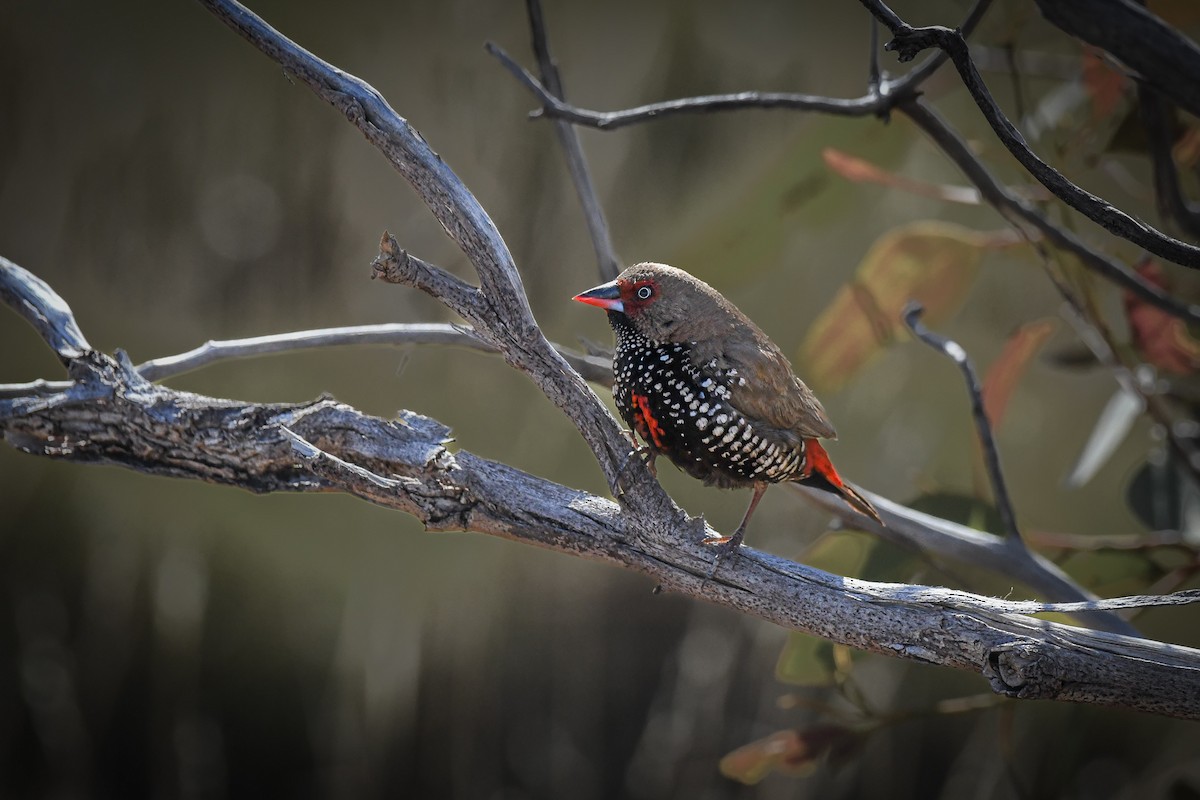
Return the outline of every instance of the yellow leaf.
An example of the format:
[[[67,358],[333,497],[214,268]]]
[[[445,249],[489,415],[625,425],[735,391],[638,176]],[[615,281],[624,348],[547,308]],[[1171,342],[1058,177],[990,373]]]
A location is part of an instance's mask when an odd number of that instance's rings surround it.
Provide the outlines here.
[[[983,250],[1015,245],[1023,242],[1013,231],[981,232],[939,221],[918,221],[893,229],[879,238],[861,261],[853,281],[843,286],[823,313],[812,325],[800,349],[805,379],[816,388],[830,392],[841,387],[889,343],[906,335],[899,313],[911,299],[925,306],[925,322],[932,327],[945,320],[958,308],[976,277]]]

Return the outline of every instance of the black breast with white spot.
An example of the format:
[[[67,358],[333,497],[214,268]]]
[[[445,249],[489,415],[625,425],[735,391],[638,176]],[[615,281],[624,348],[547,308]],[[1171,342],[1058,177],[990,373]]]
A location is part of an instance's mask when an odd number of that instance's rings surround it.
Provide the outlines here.
[[[616,335],[613,395],[619,412],[630,427],[644,434],[644,425],[639,423],[639,416],[648,410],[657,424],[657,443],[643,435],[649,446],[669,457],[673,463],[694,477],[722,487],[743,486],[759,481],[778,482],[796,477],[804,467],[804,450],[768,433],[765,425],[756,426],[728,403],[731,388],[745,379],[733,370],[719,370],[715,364],[693,365],[689,343],[663,343],[651,341],[637,332],[624,314],[610,312],[609,316]]]

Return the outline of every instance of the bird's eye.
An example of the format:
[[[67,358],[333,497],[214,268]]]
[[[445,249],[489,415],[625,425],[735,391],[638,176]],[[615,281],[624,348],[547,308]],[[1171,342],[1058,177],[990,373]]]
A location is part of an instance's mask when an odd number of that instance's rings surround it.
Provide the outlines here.
[[[652,287],[644,285],[638,289],[636,293],[638,298],[642,300],[648,300],[653,294]]]

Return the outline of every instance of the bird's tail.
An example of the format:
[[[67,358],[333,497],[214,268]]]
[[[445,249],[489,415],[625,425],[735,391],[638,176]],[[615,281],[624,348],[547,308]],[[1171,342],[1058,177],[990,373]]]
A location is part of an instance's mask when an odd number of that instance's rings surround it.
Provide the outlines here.
[[[842,497],[852,508],[882,524],[883,520],[870,502],[841,479],[822,445],[814,437],[805,440],[806,467],[805,477],[799,478],[796,482],[834,493]]]

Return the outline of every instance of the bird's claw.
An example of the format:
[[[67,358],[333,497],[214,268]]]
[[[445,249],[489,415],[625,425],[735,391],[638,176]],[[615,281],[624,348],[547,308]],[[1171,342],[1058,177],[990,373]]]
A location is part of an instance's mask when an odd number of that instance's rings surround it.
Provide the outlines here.
[[[711,548],[715,553],[713,564],[706,578],[705,583],[714,578],[722,563],[741,547],[744,531],[740,530],[729,536],[706,537],[702,543],[707,547]]]
[[[618,469],[617,477],[618,489],[623,491],[623,480],[630,464],[635,457],[640,458],[649,470],[653,477],[657,478],[657,472],[655,462],[658,452],[648,445],[640,445],[634,435],[632,431],[626,431],[635,448],[625,457]]]

